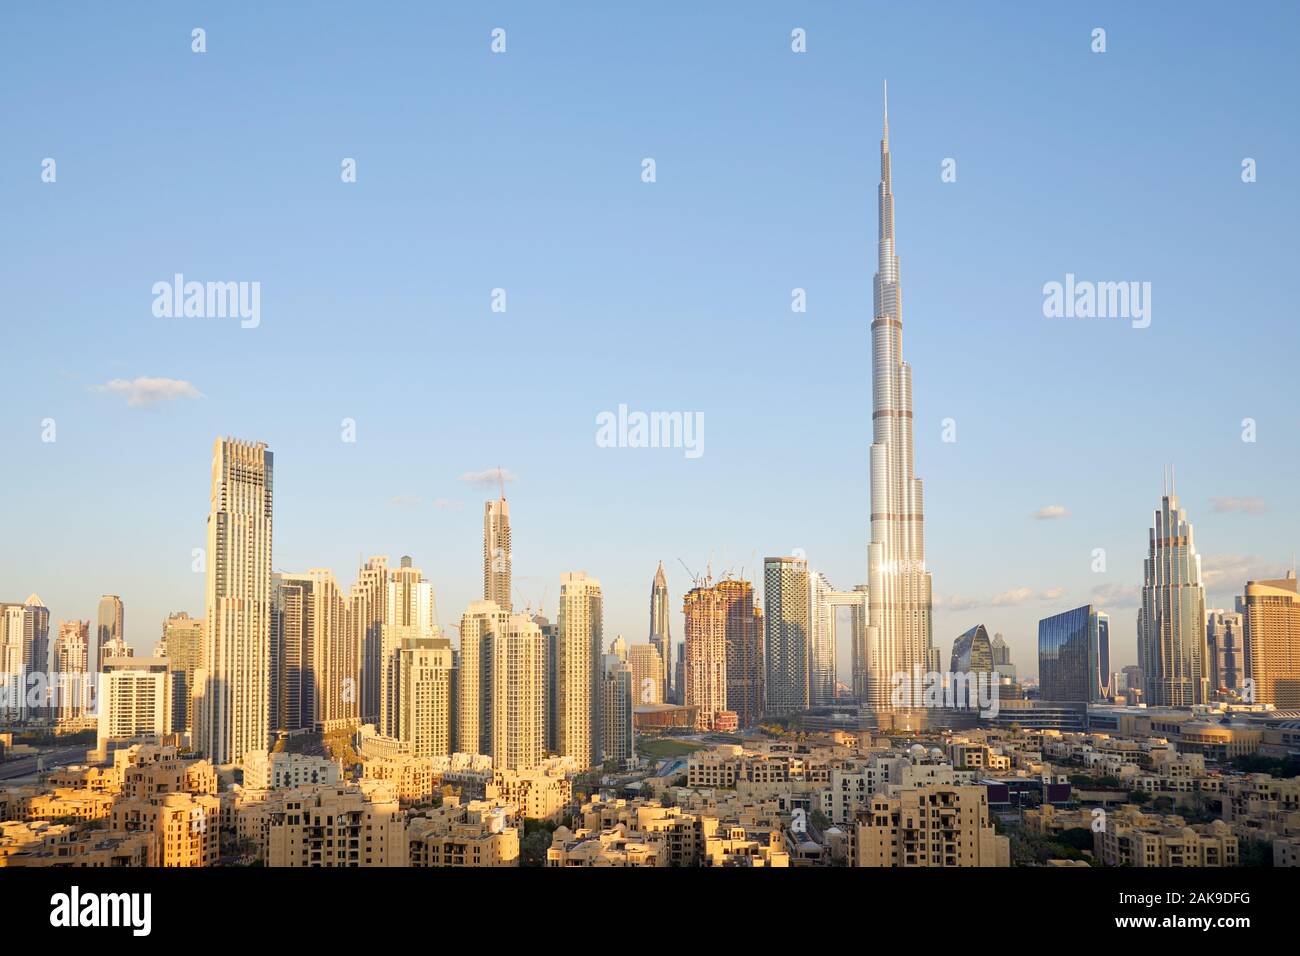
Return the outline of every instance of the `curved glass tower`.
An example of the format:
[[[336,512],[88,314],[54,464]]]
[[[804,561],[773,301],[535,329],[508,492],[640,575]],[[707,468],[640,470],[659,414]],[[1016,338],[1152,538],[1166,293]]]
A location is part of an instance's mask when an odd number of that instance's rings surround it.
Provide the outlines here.
[[[922,484],[913,474],[912,386],[910,366],[903,360],[901,291],[898,260],[896,253],[886,86],[883,137],[881,143],[878,238],[878,266],[874,283],[874,316],[871,324],[873,387],[873,440],[870,447],[871,497],[868,592],[866,707],[876,712],[890,710],[890,693],[894,675],[929,670],[932,642],[931,582],[924,558],[924,514]]]

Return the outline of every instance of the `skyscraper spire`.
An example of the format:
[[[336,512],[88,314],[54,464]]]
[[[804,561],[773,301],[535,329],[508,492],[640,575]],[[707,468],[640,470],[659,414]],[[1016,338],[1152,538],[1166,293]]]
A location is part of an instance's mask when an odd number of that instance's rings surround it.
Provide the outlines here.
[[[1200,556],[1195,547],[1193,528],[1172,487],[1172,466],[1169,467],[1169,488],[1162,497],[1150,529],[1141,606],[1138,613],[1138,654],[1145,685],[1144,695],[1148,705],[1182,707],[1209,702],[1209,673],[1204,589]]]
[[[870,449],[870,541],[868,553],[868,592],[866,705],[876,713],[893,709],[890,692],[896,675],[929,670],[932,642],[931,583],[924,556],[924,512],[922,483],[913,473],[912,390],[911,367],[903,360],[901,288],[895,234],[886,86],[885,122],[881,141],[877,270],[874,282],[874,305],[871,333],[873,385],[873,437]]]
[[[672,642],[670,634],[670,614],[669,593],[662,561],[660,561],[652,585],[650,608],[649,642],[658,649],[664,670],[663,685],[666,691],[670,689],[673,675],[672,660]]]
[[[884,104],[883,135],[883,144],[886,151],[888,149],[889,133],[888,110],[888,96],[887,79],[884,82],[884,96],[883,100]]]

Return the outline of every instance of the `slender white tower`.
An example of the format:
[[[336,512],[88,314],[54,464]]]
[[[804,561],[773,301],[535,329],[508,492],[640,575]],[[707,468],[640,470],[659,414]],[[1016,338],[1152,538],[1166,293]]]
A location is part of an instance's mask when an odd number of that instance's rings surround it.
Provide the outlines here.
[[[512,597],[511,564],[512,558],[509,507],[504,492],[504,478],[499,473],[500,487],[500,496],[498,500],[485,502],[483,546],[484,600],[496,603],[499,607],[508,612],[512,610]]]
[[[273,456],[265,444],[220,438],[214,444],[209,517],[207,527],[206,614],[208,633],[204,651],[204,682],[197,702],[195,747],[217,765],[239,763],[250,750],[265,750],[269,745]]]
[[[878,267],[874,282],[874,316],[871,324],[873,385],[873,441],[870,448],[871,493],[868,598],[866,707],[875,712],[891,711],[894,675],[928,669],[932,642],[931,583],[924,556],[924,513],[922,484],[913,472],[912,378],[910,366],[903,360],[901,286],[896,252],[886,85],[883,136],[881,143],[881,178],[878,190]]]

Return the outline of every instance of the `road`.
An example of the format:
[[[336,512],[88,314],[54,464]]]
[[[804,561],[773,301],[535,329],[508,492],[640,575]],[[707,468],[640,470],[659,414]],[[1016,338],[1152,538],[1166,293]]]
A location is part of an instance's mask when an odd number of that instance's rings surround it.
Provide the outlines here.
[[[44,770],[85,762],[87,748],[83,746],[72,748],[60,748],[44,752],[37,756],[19,757],[0,764],[0,782],[36,775],[37,759],[43,760]]]

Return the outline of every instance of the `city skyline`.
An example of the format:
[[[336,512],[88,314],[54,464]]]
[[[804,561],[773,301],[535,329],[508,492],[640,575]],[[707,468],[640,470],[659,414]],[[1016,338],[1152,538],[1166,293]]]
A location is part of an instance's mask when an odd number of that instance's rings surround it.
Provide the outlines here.
[[[130,226],[101,269],[55,283],[37,262],[8,276],[16,312],[49,318],[13,326],[15,350],[58,356],[48,376],[24,364],[2,383],[4,440],[29,452],[9,478],[13,533],[37,546],[0,556],[5,601],[38,592],[56,619],[92,619],[100,594],[122,595],[130,644],[147,653],[173,610],[202,615],[202,581],[189,568],[203,537],[196,488],[210,436],[231,431],[265,441],[282,454],[277,571],[330,567],[346,583],[358,554],[414,555],[453,614],[477,597],[478,512],[502,462],[514,511],[516,590],[553,618],[560,573],[584,566],[604,582],[608,633],[645,641],[644,577],[661,559],[668,570],[674,635],[683,633],[679,599],[691,584],[678,563],[733,569],[756,581],[763,557],[800,550],[841,589],[865,580],[860,529],[824,519],[819,500],[862,502],[866,465],[842,435],[860,434],[869,393],[861,366],[823,360],[833,342],[858,342],[870,291],[871,163],[880,77],[892,79],[896,190],[908,210],[898,247],[909,263],[909,358],[926,371],[916,410],[916,473],[926,475],[936,648],[978,623],[1005,635],[1021,668],[1031,667],[1038,619],[1089,602],[1113,614],[1116,667],[1137,662],[1134,626],[1150,500],[1160,466],[1176,460],[1204,556],[1208,607],[1230,608],[1246,580],[1280,577],[1300,526],[1285,496],[1300,470],[1284,432],[1298,405],[1280,364],[1295,331],[1284,322],[1284,223],[1294,218],[1294,195],[1278,189],[1264,157],[1290,153],[1295,131],[1269,121],[1294,70],[1267,23],[1222,25],[1215,46],[1256,50],[1251,111],[1228,109],[1248,88],[1194,68],[1206,43],[1191,26],[1139,11],[1110,11],[1108,53],[1087,49],[1087,22],[1062,14],[953,13],[981,49],[925,33],[950,58],[951,70],[932,77],[874,40],[873,23],[907,49],[922,36],[920,17],[892,11],[802,17],[811,42],[804,61],[789,53],[787,14],[761,9],[734,29],[746,63],[762,70],[756,95],[784,107],[796,136],[779,139],[731,121],[724,127],[750,161],[736,166],[714,141],[693,145],[696,125],[658,114],[644,94],[614,121],[618,139],[565,173],[574,156],[530,124],[507,126],[538,155],[560,194],[542,205],[489,204],[486,227],[454,205],[447,225],[402,221],[399,233],[445,255],[439,236],[461,230],[483,259],[456,279],[457,255],[382,260],[356,249],[354,273],[381,283],[372,303],[346,275],[326,281],[276,257],[231,257],[231,226],[191,193],[199,174],[252,221],[273,187],[308,226],[322,226],[322,201],[348,230],[372,228],[326,167],[354,154],[369,199],[395,202],[423,179],[401,163],[401,155],[428,157],[427,139],[381,148],[329,142],[294,160],[322,165],[320,185],[288,187],[274,171],[231,177],[197,155],[194,181],[169,173],[163,193],[196,201],[206,229],[173,249],[146,240],[126,206],[104,206]],[[620,207],[647,236],[602,232],[620,255],[677,247],[694,205],[710,211],[720,284],[677,258],[661,266],[678,295],[665,296],[559,221],[552,234],[568,267],[551,280],[526,267],[517,242],[488,253],[504,228],[528,237],[560,210],[591,226],[579,186]],[[602,329],[612,303],[632,322],[652,315],[666,341],[736,342],[738,375],[709,363],[716,386],[698,391],[705,352],[636,368],[604,335],[587,336],[593,373],[576,386],[565,349],[542,333],[561,311],[584,334]],[[257,277],[267,292],[258,329],[153,317],[147,287],[179,271],[206,279]],[[1157,304],[1150,328],[1043,318],[1041,286],[1070,275],[1152,279]],[[666,451],[598,448],[593,417],[624,402],[639,408],[696,407],[709,418],[709,450],[697,462]],[[46,217],[63,233],[83,225],[91,142],[62,131],[47,150],[61,161],[59,182],[45,185],[7,156],[0,167],[15,183],[14,222]],[[511,334],[497,343],[509,363],[552,362],[541,394],[505,382],[477,397],[495,427],[490,439],[456,424],[461,359],[470,365],[484,327]],[[1142,132],[1153,98],[1133,78],[1154,61],[1217,121],[1170,144]],[[1128,389],[1157,358],[1203,369],[1214,388],[1179,387],[1185,413],[1154,438]],[[510,53],[485,68],[570,91],[546,18],[522,13]],[[286,358],[302,314],[314,314],[326,336],[351,334],[356,314],[378,310],[408,348],[314,346],[304,358]],[[522,187],[523,180],[480,148],[491,121],[457,108],[447,116],[482,167],[448,156],[447,183]],[[1041,125],[1043,103],[1080,84],[1115,133],[1096,145]],[[1226,224],[1239,236],[1234,291],[1190,284]],[[711,74],[694,79],[693,100],[705,114],[761,115],[758,99],[737,99]],[[391,400],[428,405],[435,460],[392,422]],[[1058,44],[1055,73],[1032,74],[1033,60],[997,56],[1028,36]],[[788,179],[793,208],[764,225],[751,219],[777,168]],[[1079,205],[1101,187],[1136,223],[1127,234]],[[149,502],[133,497],[132,466],[144,448],[159,448]],[[797,385],[787,409],[758,414],[760,379]],[[73,96],[50,107],[60,129],[99,128]],[[345,357],[355,373],[383,367],[394,393],[343,386]],[[1119,177],[1094,168],[1122,142],[1138,165]],[[447,391],[419,387],[415,355],[433,356]],[[252,42],[236,13],[217,13],[208,30]],[[51,139],[44,121],[20,113],[15,133],[37,142]],[[125,176],[122,202],[159,191],[159,182]],[[77,33],[66,39],[92,69],[105,54]],[[222,43],[203,62],[239,88]],[[757,346],[778,331],[793,333],[781,362]],[[1220,315],[1241,313],[1231,350],[1220,349]],[[94,282],[111,322],[99,324],[83,308]],[[1158,174],[1162,196],[1196,195],[1196,205],[1156,199],[1142,186]],[[126,44],[162,43],[164,24],[143,27]],[[489,292],[500,285],[510,291],[510,312],[491,313]],[[272,12],[262,42],[280,42],[289,24]],[[600,61],[626,95],[632,74],[610,59]],[[1241,157],[1260,158],[1260,181],[1240,182]],[[205,104],[212,93],[182,78],[177,94]],[[808,290],[808,313],[789,312],[792,287]],[[658,182],[639,181],[643,156],[658,159]],[[662,91],[677,81],[655,66],[643,73]],[[337,288],[349,308],[326,307],[317,292]],[[582,263],[610,272],[612,279],[589,285]],[[489,88],[470,101],[489,108],[506,93]],[[692,34],[683,55],[701,55],[711,44]],[[1068,241],[1048,226],[1068,207]],[[1259,422],[1258,442],[1241,441],[1246,417]],[[957,159],[957,181],[940,180],[944,158]],[[57,422],[57,441],[39,441],[44,418]],[[944,444],[940,423],[953,417],[958,441]],[[642,67],[651,50],[638,44],[624,54]],[[357,442],[340,441],[343,419],[355,421]],[[1097,547],[1109,558],[1104,575],[1090,570]],[[847,647],[840,637],[838,677],[848,676]],[[301,401],[268,383],[294,380]],[[427,289],[389,278],[427,275]],[[1028,211],[1045,194],[1064,204]],[[773,238],[807,235],[806,249]],[[172,93],[149,102],[166,114]],[[716,189],[724,166],[735,186]],[[15,64],[31,54],[5,45]],[[866,42],[874,59],[849,55]],[[121,507],[90,508],[100,495]]]
[[[575,870],[801,869],[875,888],[903,921],[995,880],[1032,912],[1068,914],[1070,928],[1236,930],[1287,922],[1288,869],[1300,868],[1300,517],[1293,283],[1300,7],[1271,0],[1239,17],[1195,3],[816,5],[397,4],[380,13],[329,0],[301,8],[144,3],[147,12],[76,1],[14,8],[0,33],[10,150],[0,150],[0,273],[7,313],[0,438],[8,452],[0,517],[0,880],[13,930],[74,928],[175,941],[236,896],[273,902],[262,924],[337,947],[426,917],[433,869],[545,869],[535,922],[551,927]]]

